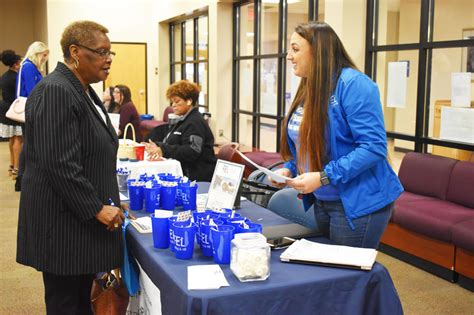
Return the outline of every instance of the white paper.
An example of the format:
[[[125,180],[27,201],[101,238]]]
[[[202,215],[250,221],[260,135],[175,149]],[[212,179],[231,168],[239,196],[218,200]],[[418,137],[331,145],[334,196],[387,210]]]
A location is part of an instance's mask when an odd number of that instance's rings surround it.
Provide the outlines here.
[[[284,176],[278,174],[266,168],[259,165],[252,161],[246,156],[242,153],[240,151],[236,150],[242,158],[243,158],[248,162],[268,176],[269,176],[273,179],[272,180],[278,183],[285,183],[286,181],[291,179],[291,178]]]
[[[195,290],[218,289],[224,286],[230,286],[220,266],[214,264],[212,265],[201,265],[189,266],[187,267],[188,275],[188,290]]]
[[[471,99],[471,73],[467,72],[461,73],[451,73],[451,106],[456,107],[470,107]]]
[[[408,65],[407,62],[388,62],[388,73],[387,96],[387,107],[404,108],[406,107],[407,74],[407,69]]]
[[[119,129],[120,115],[121,114],[114,113],[110,113],[108,114],[111,121],[111,123],[115,130],[118,136]]]
[[[143,233],[152,233],[152,226],[151,217],[147,216],[143,217],[141,217],[134,220],[131,220],[130,222],[138,232]]]
[[[474,108],[467,108],[451,107],[443,106],[441,110],[441,118],[440,135],[440,139],[457,141],[469,143],[474,144]]]
[[[291,261],[291,259],[324,263],[331,264],[347,265],[359,267],[362,269],[371,269],[373,264],[374,264],[377,253],[376,249],[323,244],[302,239],[295,242],[281,254],[280,259],[283,261]]]
[[[128,201],[129,199],[128,197],[120,192],[119,191],[119,196],[121,201]]]

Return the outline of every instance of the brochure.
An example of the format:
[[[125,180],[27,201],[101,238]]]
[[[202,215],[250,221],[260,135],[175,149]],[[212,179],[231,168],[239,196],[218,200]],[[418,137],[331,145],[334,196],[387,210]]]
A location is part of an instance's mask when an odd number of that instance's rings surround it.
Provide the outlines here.
[[[268,176],[270,176],[275,182],[280,183],[285,183],[286,181],[291,179],[291,178],[284,176],[278,174],[270,170],[255,163],[242,153],[240,151],[236,150],[236,151],[244,160],[248,162],[256,168],[261,171]]]

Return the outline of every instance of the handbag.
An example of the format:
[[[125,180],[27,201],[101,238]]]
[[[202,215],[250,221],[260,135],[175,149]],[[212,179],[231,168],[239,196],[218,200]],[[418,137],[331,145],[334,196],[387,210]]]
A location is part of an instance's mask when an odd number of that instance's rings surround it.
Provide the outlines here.
[[[126,314],[129,301],[129,295],[126,287],[120,276],[119,270],[115,269],[105,274],[101,277],[93,281],[91,293],[91,303],[95,315],[122,315]]]
[[[135,130],[133,125],[134,124],[128,123],[124,129],[123,142],[120,142],[118,150],[117,155],[119,159],[121,158],[136,159],[136,156],[134,148],[137,143],[136,144],[136,139]],[[129,126],[130,127],[132,128],[133,140],[132,142],[128,141],[127,141],[126,137]]]
[[[22,66],[23,68],[23,63],[20,68],[18,76],[19,76],[17,90],[17,98],[13,101],[5,115],[7,118],[21,123],[25,123],[25,109],[27,98],[27,97],[20,96],[20,89],[21,83],[20,85]]]

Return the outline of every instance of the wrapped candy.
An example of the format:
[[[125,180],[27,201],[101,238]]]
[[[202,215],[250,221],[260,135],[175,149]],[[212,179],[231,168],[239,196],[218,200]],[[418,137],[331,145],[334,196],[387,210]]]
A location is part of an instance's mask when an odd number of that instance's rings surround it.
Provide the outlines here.
[[[230,268],[236,277],[242,282],[266,280],[270,274],[270,248],[266,241],[266,237],[259,233],[240,233],[235,235],[235,237],[232,241],[231,258]]]

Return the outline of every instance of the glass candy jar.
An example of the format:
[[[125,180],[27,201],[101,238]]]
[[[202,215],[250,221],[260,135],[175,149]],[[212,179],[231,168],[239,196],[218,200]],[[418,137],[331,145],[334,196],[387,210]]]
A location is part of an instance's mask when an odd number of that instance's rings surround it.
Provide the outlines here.
[[[237,233],[232,241],[232,242],[230,267],[235,276],[242,282],[266,280],[270,274],[270,248],[266,241],[266,237],[259,233]]]

